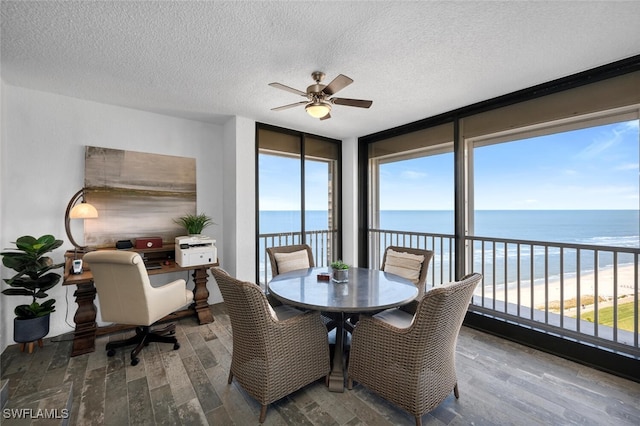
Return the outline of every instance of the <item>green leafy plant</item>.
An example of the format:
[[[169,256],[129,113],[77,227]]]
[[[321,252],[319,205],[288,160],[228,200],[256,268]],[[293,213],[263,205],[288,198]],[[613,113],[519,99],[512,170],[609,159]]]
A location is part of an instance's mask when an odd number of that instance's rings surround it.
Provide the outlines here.
[[[13,277],[2,280],[11,287],[2,291],[5,295],[28,296],[32,297],[32,303],[17,306],[14,311],[17,319],[26,319],[44,316],[55,311],[55,299],[49,299],[40,304],[37,300],[48,297],[47,291],[54,287],[60,281],[61,275],[51,271],[62,267],[64,263],[54,264],[52,259],[45,254],[63,245],[63,240],[57,240],[53,235],[45,235],[36,239],[32,236],[22,236],[15,241],[16,248],[0,253],[3,257],[2,264],[16,272]]]
[[[215,224],[212,218],[203,213],[197,215],[187,214],[181,217],[173,220],[174,222],[182,226],[186,229],[188,234],[200,234],[204,228]]]
[[[349,268],[349,265],[345,263],[341,260],[336,260],[338,261],[331,262],[330,266],[332,269],[341,270],[345,270]]]

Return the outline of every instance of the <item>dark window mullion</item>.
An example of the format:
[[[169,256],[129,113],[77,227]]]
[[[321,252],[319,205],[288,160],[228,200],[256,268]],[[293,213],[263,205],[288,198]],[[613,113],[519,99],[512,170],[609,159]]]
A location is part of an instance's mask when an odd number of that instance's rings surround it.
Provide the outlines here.
[[[305,216],[306,216],[305,201],[306,196],[305,185],[306,180],[305,173],[305,141],[306,137],[302,133],[300,142],[301,142],[300,152],[301,170],[301,179],[300,183],[301,187],[301,242],[302,244],[306,243],[305,238],[304,239],[306,229]]]

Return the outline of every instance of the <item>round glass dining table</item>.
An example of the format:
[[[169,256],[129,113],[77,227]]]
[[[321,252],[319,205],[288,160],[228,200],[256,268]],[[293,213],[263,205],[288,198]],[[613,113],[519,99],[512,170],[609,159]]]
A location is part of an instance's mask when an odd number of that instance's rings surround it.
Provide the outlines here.
[[[344,350],[346,314],[374,312],[407,304],[417,297],[418,289],[411,281],[394,274],[372,269],[350,267],[348,274],[348,281],[339,283],[325,278],[329,272],[327,268],[311,268],[292,271],[278,275],[269,282],[268,287],[270,294],[283,303],[292,306],[334,314],[336,321],[336,340],[333,364],[329,379],[329,390],[343,393],[344,387]]]

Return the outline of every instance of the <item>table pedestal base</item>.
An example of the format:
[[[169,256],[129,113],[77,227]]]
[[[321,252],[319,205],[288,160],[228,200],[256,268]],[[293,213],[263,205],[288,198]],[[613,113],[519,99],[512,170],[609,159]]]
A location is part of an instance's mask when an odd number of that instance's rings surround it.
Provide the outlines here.
[[[345,317],[344,313],[341,313],[337,322],[336,331],[336,338],[332,369],[329,375],[329,390],[333,392],[344,392],[344,379],[345,381],[344,372],[344,350],[345,334],[344,323]]]

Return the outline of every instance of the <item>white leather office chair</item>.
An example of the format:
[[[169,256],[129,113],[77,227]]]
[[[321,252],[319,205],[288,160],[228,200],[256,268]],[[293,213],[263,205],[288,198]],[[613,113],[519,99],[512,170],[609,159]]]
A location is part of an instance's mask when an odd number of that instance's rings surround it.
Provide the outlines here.
[[[152,287],[142,259],[138,253],[125,251],[104,250],[87,253],[83,258],[90,269],[99,298],[101,317],[105,321],[136,326],[136,335],[126,340],[111,342],[106,345],[107,356],[114,356],[116,348],[137,345],[131,352],[131,365],[136,365],[139,360],[137,356],[144,346],[151,342],[173,343],[176,351],[180,346],[175,337],[175,324],[171,324],[163,329],[151,331],[151,326],[160,319],[193,302],[193,292],[186,289],[185,280],[180,279],[160,287]]]

